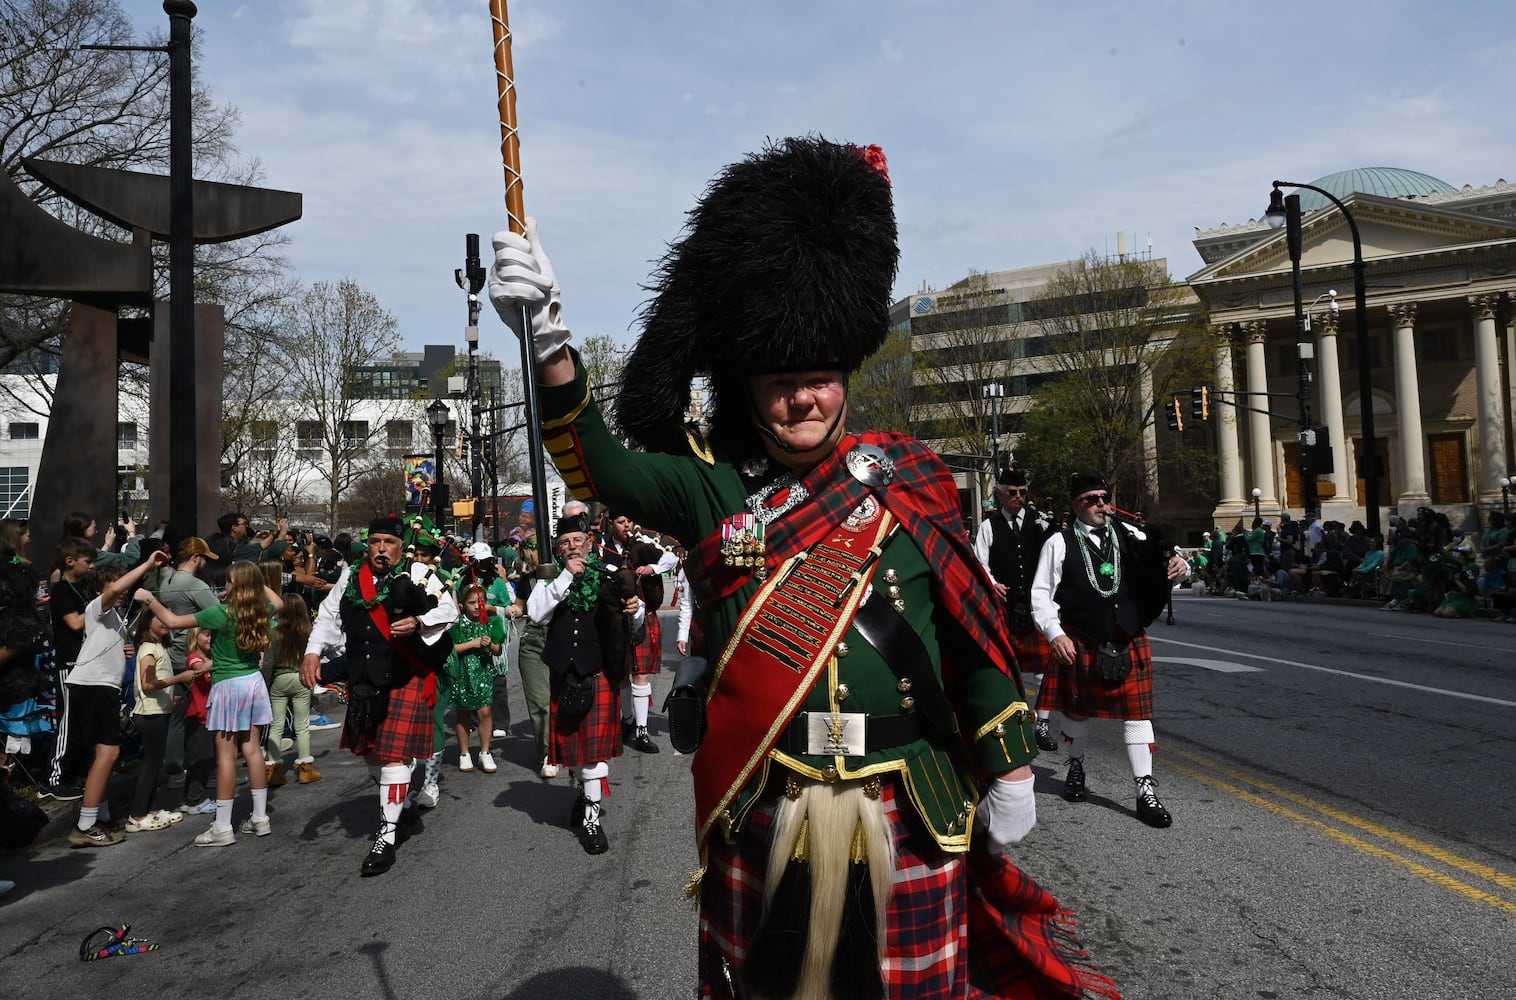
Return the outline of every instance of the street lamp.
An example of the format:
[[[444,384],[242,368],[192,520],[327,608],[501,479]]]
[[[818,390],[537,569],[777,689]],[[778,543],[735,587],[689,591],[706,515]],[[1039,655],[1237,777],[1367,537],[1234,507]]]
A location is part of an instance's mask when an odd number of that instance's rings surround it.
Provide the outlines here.
[[[999,401],[1004,395],[1004,387],[1002,383],[988,383],[983,386],[984,397],[992,401],[992,426],[990,446],[990,454],[993,473],[998,474],[998,447],[999,443],[998,426],[998,415]]]
[[[1262,493],[1261,488],[1255,487],[1251,491],[1251,495],[1255,511],[1255,518],[1261,518],[1261,513],[1260,504]]]
[[[1372,537],[1380,531],[1379,506],[1379,472],[1375,438],[1366,300],[1365,269],[1360,234],[1355,218],[1339,198],[1322,188],[1310,184],[1274,180],[1266,215],[1269,226],[1277,228],[1288,220],[1281,187],[1302,188],[1319,193],[1332,202],[1342,213],[1349,226],[1353,242],[1353,269],[1355,304],[1356,341],[1358,356],[1361,422],[1364,451],[1360,464],[1364,485],[1367,530]]]
[[[437,398],[426,409],[428,421],[434,435],[435,459],[434,480],[432,492],[434,510],[435,530],[439,532],[443,530],[447,489],[444,472],[444,461],[443,438],[450,417],[449,408],[442,398]]]

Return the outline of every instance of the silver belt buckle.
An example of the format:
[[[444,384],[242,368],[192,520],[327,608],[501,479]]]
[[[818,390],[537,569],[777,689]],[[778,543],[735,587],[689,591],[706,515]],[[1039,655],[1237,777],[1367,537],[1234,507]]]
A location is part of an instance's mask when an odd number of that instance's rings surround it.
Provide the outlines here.
[[[865,755],[867,719],[866,713],[841,713],[807,712],[806,716],[807,738],[807,753],[811,755],[832,756],[861,756]]]

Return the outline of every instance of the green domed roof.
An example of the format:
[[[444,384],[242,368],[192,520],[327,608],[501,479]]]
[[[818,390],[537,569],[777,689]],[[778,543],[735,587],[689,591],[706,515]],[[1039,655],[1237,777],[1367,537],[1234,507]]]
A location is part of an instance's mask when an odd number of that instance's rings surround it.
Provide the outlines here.
[[[1442,180],[1420,172],[1390,167],[1368,167],[1336,172],[1311,182],[1341,199],[1354,192],[1392,198],[1439,193],[1452,193],[1458,191],[1455,187]],[[1327,206],[1330,202],[1318,193],[1307,190],[1300,190],[1302,211],[1310,211]]]

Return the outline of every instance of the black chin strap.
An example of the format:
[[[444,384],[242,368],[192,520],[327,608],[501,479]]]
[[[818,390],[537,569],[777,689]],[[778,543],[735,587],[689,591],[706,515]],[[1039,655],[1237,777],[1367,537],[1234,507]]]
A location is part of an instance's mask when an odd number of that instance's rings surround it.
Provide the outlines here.
[[[754,428],[782,451],[789,454],[799,454],[797,450],[785,442],[762,422],[755,405],[749,394],[749,406]],[[835,432],[846,412],[847,380],[844,378],[844,404],[839,408],[836,416],[828,427],[824,440],[829,440]]]

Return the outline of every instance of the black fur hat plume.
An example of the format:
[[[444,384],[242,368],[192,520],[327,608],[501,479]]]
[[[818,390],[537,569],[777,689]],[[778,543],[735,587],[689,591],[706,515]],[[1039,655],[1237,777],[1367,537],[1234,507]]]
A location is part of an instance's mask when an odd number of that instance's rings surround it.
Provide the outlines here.
[[[686,449],[684,424],[693,376],[711,376],[712,442],[733,457],[760,451],[752,425],[745,378],[753,373],[824,368],[853,371],[884,342],[898,257],[897,232],[885,159],[878,147],[860,147],[809,136],[781,140],[721,172],[689,215],[683,236],[673,244],[647,289],[654,294],[642,312],[643,332],[625,367],[616,413],[622,432],[636,444],[653,451],[680,452]]]

